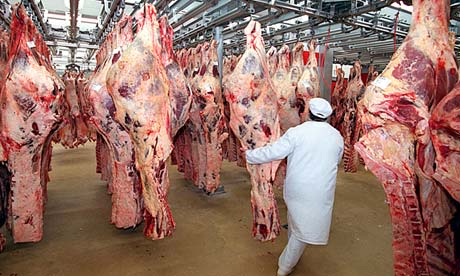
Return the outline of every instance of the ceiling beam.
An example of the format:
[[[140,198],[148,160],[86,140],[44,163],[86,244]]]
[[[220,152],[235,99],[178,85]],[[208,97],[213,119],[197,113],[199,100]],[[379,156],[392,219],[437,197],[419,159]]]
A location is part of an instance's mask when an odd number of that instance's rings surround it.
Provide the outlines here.
[[[51,47],[65,47],[73,49],[78,48],[87,49],[96,50],[100,47],[97,45],[85,44],[77,43],[73,43],[57,41],[46,41],[46,44]]]

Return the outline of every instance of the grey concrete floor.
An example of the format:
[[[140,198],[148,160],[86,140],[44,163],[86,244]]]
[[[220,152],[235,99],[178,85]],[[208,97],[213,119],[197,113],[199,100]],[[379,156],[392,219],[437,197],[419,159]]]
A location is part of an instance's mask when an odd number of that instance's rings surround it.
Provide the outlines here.
[[[67,150],[55,145],[52,163],[51,181],[48,185],[48,203],[46,207],[43,241],[33,244],[14,244],[10,237],[5,251],[0,254],[0,276],[9,275],[172,275],[228,276],[239,275],[276,275],[278,257],[286,243],[286,230],[282,230],[280,237],[274,242],[260,243],[251,238],[250,184],[247,172],[234,164],[225,162],[222,169],[222,182],[227,193],[210,197],[196,191],[183,178],[174,166],[170,167],[171,186],[169,200],[177,226],[173,236],[159,241],[148,240],[142,236],[142,225],[133,230],[118,230],[109,223],[111,201],[106,192],[106,185],[95,172],[95,159],[94,144],[88,144],[78,149]],[[293,275],[323,276],[392,275],[391,224],[383,190],[374,176],[362,169],[356,174],[338,173],[335,207],[329,246],[308,246]],[[281,192],[277,190],[277,197],[282,223],[286,223],[286,211]]]

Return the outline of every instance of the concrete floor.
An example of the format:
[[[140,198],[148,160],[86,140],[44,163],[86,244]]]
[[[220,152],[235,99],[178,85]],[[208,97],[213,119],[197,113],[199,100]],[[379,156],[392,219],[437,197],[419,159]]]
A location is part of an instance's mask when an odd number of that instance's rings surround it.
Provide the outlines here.
[[[275,242],[261,243],[251,238],[250,187],[247,171],[230,163],[224,163],[222,170],[222,182],[225,186],[226,194],[209,197],[194,190],[174,167],[170,168],[171,187],[169,200],[177,227],[172,237],[158,241],[147,240],[142,234],[142,225],[133,230],[118,230],[109,223],[111,201],[106,192],[106,186],[95,172],[95,160],[94,143],[75,150],[66,150],[56,145],[53,155],[51,178],[48,188],[49,199],[45,214],[44,239],[37,244],[13,244],[10,237],[6,249],[0,256],[0,275],[159,275],[190,276],[276,275],[278,257],[286,243],[286,230],[282,230],[281,236]],[[384,192],[375,177],[369,173],[362,170],[355,174],[340,173],[337,182],[336,199],[329,246],[308,246],[293,275],[326,276],[392,275],[391,227],[388,208],[384,201]],[[286,208],[279,190],[277,196],[282,222],[286,223]]]

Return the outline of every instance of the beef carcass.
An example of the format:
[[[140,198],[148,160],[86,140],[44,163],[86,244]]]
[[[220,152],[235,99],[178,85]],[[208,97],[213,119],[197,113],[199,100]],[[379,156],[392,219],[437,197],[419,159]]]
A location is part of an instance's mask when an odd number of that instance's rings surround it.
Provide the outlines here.
[[[200,72],[201,78],[197,84],[195,92],[195,98],[198,102],[200,119],[203,129],[204,145],[200,145],[200,152],[204,150],[206,154],[205,160],[205,172],[206,180],[204,188],[207,193],[213,193],[221,186],[220,181],[220,171],[223,157],[222,154],[222,143],[227,139],[228,133],[226,132],[225,123],[223,115],[223,96],[220,84],[217,53],[217,41],[213,40],[210,44],[208,49],[203,55]]]
[[[273,77],[273,81],[278,100],[280,127],[281,134],[283,134],[290,128],[300,124],[300,119],[298,109],[296,103],[297,102],[296,95],[297,84],[300,76],[301,69],[303,66],[303,56],[298,54],[296,55],[294,64],[291,68],[290,63],[290,51],[288,45],[283,45],[278,52],[277,56],[278,58],[278,65],[275,73]],[[286,160],[282,161],[277,171],[274,183],[275,186],[282,187],[286,176]],[[299,43],[294,50],[298,52],[302,52],[303,45]]]
[[[278,65],[273,77],[273,81],[278,98],[279,115],[281,132],[283,134],[290,128],[300,124],[300,119],[296,105],[296,93],[297,83],[301,75],[301,71],[303,59],[303,56],[297,55],[292,67],[290,65],[290,51],[288,45],[283,45],[277,54],[278,58]],[[295,49],[297,51],[301,50]]]
[[[171,109],[169,97],[169,83],[167,75],[161,61],[161,52],[160,31],[156,16],[156,11],[153,5],[147,4],[145,8],[144,20],[137,23],[139,31],[133,41],[127,48],[119,59],[109,70],[107,76],[107,85],[109,93],[112,97],[116,108],[115,118],[128,132],[134,144],[136,167],[140,173],[145,210],[144,215],[145,222],[144,235],[150,238],[159,239],[171,235],[175,225],[167,200],[167,193],[169,186],[168,168],[166,162],[173,148],[170,120]]]
[[[16,5],[13,12],[11,27],[11,39],[7,73],[5,81],[1,89],[0,138],[11,174],[11,228],[15,242],[35,242],[41,240],[43,233],[43,215],[46,198],[46,188],[47,174],[49,167],[49,150],[52,136],[59,127],[62,120],[63,93],[64,87],[62,82],[52,69],[49,51],[30,18],[28,18],[22,5]]]
[[[367,167],[377,176],[382,183],[390,205],[390,211],[393,227],[393,247],[395,275],[453,275],[458,263],[454,251],[453,233],[450,224],[453,214],[451,202],[442,187],[431,179],[434,166],[434,152],[430,139],[429,119],[431,110],[453,87],[459,78],[452,49],[449,45],[448,36],[450,1],[446,0],[428,1],[414,0],[411,27],[405,40],[380,76],[369,85],[363,99],[360,103],[360,111],[364,134],[355,147],[364,159]]]
[[[373,64],[370,64],[369,67],[367,76],[366,81],[366,87],[370,85],[371,82],[377,78],[379,72],[375,71],[375,68]]]
[[[299,114],[301,122],[305,122],[308,118],[309,110],[309,100],[314,97],[318,97],[320,94],[320,88],[318,72],[318,65],[315,52],[316,46],[316,40],[311,40],[308,46],[309,48],[309,54],[308,61],[298,82],[297,87],[296,94],[298,109]]]
[[[361,65],[359,61],[355,61],[353,68],[353,75],[350,75],[350,78],[346,92],[345,105],[346,111],[344,117],[343,124],[344,146],[344,154],[343,159],[345,172],[356,172],[358,169],[359,160],[358,155],[354,147],[354,145],[360,137],[361,129],[360,121],[358,117],[358,109],[357,111],[358,102],[362,97],[365,91],[365,87],[361,77]]]
[[[224,112],[224,116],[226,127],[228,131],[228,137],[225,144],[223,144],[224,156],[229,162],[234,162],[238,160],[238,140],[229,125],[230,119],[230,108],[229,104],[226,99],[227,89],[224,84],[223,90],[224,99],[223,97]],[[235,66],[234,62],[236,57],[233,55],[224,59],[222,83],[225,84],[227,80],[228,76],[230,76]]]
[[[277,49],[273,46],[268,50],[267,55],[268,65],[269,67],[270,77],[274,77],[273,76],[275,73],[277,66],[278,59],[277,56]]]
[[[194,150],[198,150],[198,163],[193,164],[198,167],[198,188],[202,189],[206,192],[212,194],[220,187],[220,169],[222,162],[222,143],[227,137],[225,130],[225,122],[223,116],[223,103],[218,70],[217,49],[217,43],[214,39],[211,43],[204,43],[201,47],[201,59],[199,72],[192,81],[193,101],[191,112],[191,120],[193,123],[197,142]]]
[[[178,62],[173,49],[173,29],[169,24],[166,16],[161,17],[159,22],[161,34],[162,46],[162,62],[166,71],[170,85],[169,95],[172,109],[170,114],[171,122],[172,136],[176,138],[174,144],[175,148],[171,156],[172,158],[175,157],[172,163],[178,163],[178,170],[184,172],[185,161],[184,157],[187,153],[186,152],[184,132],[178,133],[179,130],[184,126],[188,119],[192,98],[191,91],[188,85],[187,80]]]
[[[184,75],[178,63],[173,50],[173,28],[169,25],[166,15],[160,18],[159,24],[161,33],[162,49],[162,62],[165,68],[170,85],[169,86],[170,89],[169,94],[172,110],[171,108],[171,124],[172,136],[174,137],[179,130],[184,126],[189,117],[189,112],[192,99],[192,95]]]
[[[337,129],[342,133],[343,119],[346,110],[344,102],[346,97],[345,93],[346,89],[344,74],[344,72],[341,68],[337,67],[336,70],[336,81],[334,89],[331,98],[331,104],[333,108],[333,113],[331,116],[331,125]]]
[[[79,98],[77,92],[77,81],[78,73],[74,72],[66,71],[63,76],[63,81],[65,85],[65,90],[64,94],[65,96],[66,112],[63,126],[57,133],[55,138],[65,147],[69,148],[73,148],[83,144],[88,140],[88,129],[83,117],[80,107],[80,103]]]
[[[96,129],[94,128],[92,124],[88,121],[89,117],[88,112],[89,104],[88,100],[90,99],[85,98],[86,94],[86,88],[88,81],[88,80],[85,76],[85,74],[82,70],[78,76],[77,76],[76,80],[76,84],[78,100],[79,105],[82,119],[84,126],[81,126],[81,128],[86,128],[87,130],[87,140],[90,141],[96,141],[97,133]],[[82,133],[81,130],[80,133]]]
[[[140,182],[138,172],[135,167],[133,155],[134,155],[133,145],[128,133],[119,123],[115,121],[115,105],[110,95],[107,91],[106,79],[108,71],[112,65],[116,63],[125,50],[133,40],[133,36],[131,27],[133,22],[129,16],[124,16],[117,24],[114,29],[105,40],[108,52],[106,57],[89,82],[87,87],[89,96],[90,111],[90,115],[89,121],[94,125],[102,140],[101,151],[106,150],[108,154],[104,154],[100,156],[103,169],[103,175],[109,182],[110,191],[112,195],[112,206],[111,221],[117,228],[125,228],[134,227],[142,221],[142,213],[143,209]],[[109,177],[106,176],[107,172],[111,174]]]
[[[230,126],[244,147],[251,149],[263,146],[280,138],[280,132],[277,103],[277,96],[269,73],[261,30],[261,24],[252,20],[244,30],[247,37],[247,48],[232,74],[228,79],[226,85],[228,92],[226,96],[230,105],[231,113]],[[257,239],[263,241],[274,240],[279,234],[280,226],[278,210],[273,191],[272,185],[279,162],[257,165],[247,164],[247,169],[250,174],[252,187],[251,194],[251,202],[253,214],[253,236]]]

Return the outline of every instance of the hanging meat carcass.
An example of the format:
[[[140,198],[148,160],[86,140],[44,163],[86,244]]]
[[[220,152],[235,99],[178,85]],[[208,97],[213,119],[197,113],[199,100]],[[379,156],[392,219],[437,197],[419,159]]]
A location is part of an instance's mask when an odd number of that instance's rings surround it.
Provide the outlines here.
[[[55,141],[61,143],[64,147],[73,148],[83,144],[88,140],[88,129],[83,117],[80,106],[79,97],[77,93],[77,81],[78,73],[68,71],[63,74],[63,81],[65,85],[65,90],[64,94],[65,96],[66,112],[64,116],[64,125],[55,136]]]
[[[87,140],[90,141],[96,141],[97,133],[96,129],[94,128],[92,124],[90,124],[88,120],[89,116],[87,114],[88,106],[89,104],[85,98],[85,91],[88,80],[85,76],[85,74],[82,70],[78,75],[76,79],[76,83],[78,100],[79,103],[82,120],[84,124],[85,125],[81,127],[87,129]],[[82,131],[79,132],[82,133]]]
[[[296,102],[296,94],[297,84],[301,74],[299,74],[303,65],[303,56],[297,53],[292,68],[290,65],[290,58],[291,54],[288,45],[283,45],[280,49],[277,54],[278,59],[276,71],[273,77],[273,81],[278,100],[280,127],[281,134],[283,134],[290,128],[300,124],[300,119]],[[276,175],[274,185],[281,188],[283,186],[286,174],[286,161],[283,160],[278,169]],[[294,51],[301,52],[303,48],[303,44],[298,44]]]
[[[267,57],[269,69],[270,75],[270,77],[273,77],[275,73],[277,66],[278,59],[277,56],[277,50],[273,45],[267,52]]]
[[[171,156],[175,158],[175,163],[178,163],[178,171],[184,171],[185,161],[184,157],[188,152],[185,142],[184,132],[177,133],[185,124],[189,117],[189,113],[192,100],[192,95],[185,76],[179,65],[173,50],[173,29],[169,24],[166,16],[161,17],[159,22],[161,34],[162,46],[162,62],[165,68],[169,81],[170,87],[169,95],[171,103],[171,126],[173,139],[175,137],[175,148]]]
[[[301,75],[301,70],[303,63],[303,55],[297,55],[291,68],[290,63],[290,51],[288,45],[283,45],[278,52],[278,65],[273,77],[273,81],[278,98],[278,102],[281,133],[283,134],[290,128],[300,124],[300,119],[296,103],[296,93],[297,83]],[[303,47],[300,43],[296,50],[297,51],[302,51],[298,48]]]
[[[133,155],[134,155],[133,145],[128,133],[115,119],[115,106],[113,101],[107,90],[106,79],[108,70],[119,60],[125,49],[129,46],[133,39],[132,28],[132,19],[128,16],[124,16],[117,24],[112,32],[106,38],[104,47],[108,47],[105,60],[99,66],[89,82],[87,87],[89,96],[90,111],[90,116],[89,121],[94,125],[103,141],[99,150],[108,151],[108,154],[103,154],[100,158],[101,165],[106,167],[110,170],[103,173],[104,178],[108,178],[105,174],[112,173],[109,179],[110,183],[110,191],[112,195],[112,208],[111,221],[117,228],[125,228],[134,227],[142,221],[142,212],[143,208],[142,204],[140,182],[138,172],[135,167]]]
[[[1,89],[0,138],[11,175],[11,228],[13,236],[15,242],[36,242],[42,239],[43,231],[43,220],[44,206],[46,199],[46,185],[50,159],[51,137],[60,126],[62,119],[63,93],[64,87],[63,83],[52,69],[49,51],[30,18],[28,18],[22,5],[16,5],[12,14],[10,51],[9,55],[5,81]]]
[[[353,75],[350,76],[344,104],[346,109],[344,116],[343,124],[344,146],[344,154],[343,159],[345,172],[356,172],[358,169],[358,161],[359,163],[358,155],[354,147],[354,145],[359,139],[361,131],[361,125],[358,116],[358,102],[362,97],[365,91],[365,87],[361,77],[361,65],[359,61],[355,61],[353,68]]]
[[[229,126],[230,118],[230,107],[225,97],[227,92],[224,85],[223,90],[224,99],[223,97],[224,113],[224,117],[226,128],[228,131],[228,137],[223,146],[223,157],[229,161],[229,162],[233,162],[237,161],[237,152],[238,142],[236,137],[231,130]],[[224,58],[223,70],[222,83],[226,83],[228,77],[233,71],[232,65],[234,56]]]
[[[140,173],[145,210],[144,215],[145,223],[144,233],[148,238],[159,239],[171,235],[175,225],[167,200],[167,193],[169,186],[168,168],[166,162],[173,148],[172,139],[172,133],[170,121],[171,107],[169,97],[169,83],[167,75],[161,61],[161,52],[160,31],[156,16],[156,11],[154,5],[146,4],[145,9],[144,19],[138,22],[139,31],[133,41],[127,48],[119,59],[110,69],[107,75],[107,85],[109,93],[112,97],[116,108],[115,118],[128,132],[134,145],[135,153],[136,167]]]
[[[211,43],[204,43],[201,47],[201,59],[199,72],[194,78],[192,82],[193,98],[193,102],[191,110],[191,119],[195,144],[194,149],[198,158],[193,159],[193,165],[198,167],[198,187],[208,193],[214,193],[220,186],[220,169],[222,162],[222,143],[227,137],[225,130],[225,122],[223,116],[223,103],[218,70],[217,49],[217,43],[214,39]],[[198,159],[198,163],[194,162]]]
[[[309,100],[314,97],[319,97],[320,93],[320,88],[318,72],[318,65],[315,52],[316,46],[316,40],[311,40],[308,46],[309,48],[309,54],[308,61],[298,82],[297,87],[296,94],[297,102],[299,110],[298,109],[301,122],[305,122],[308,118],[309,108]]]
[[[373,64],[370,64],[369,67],[367,76],[366,81],[366,87],[370,85],[371,82],[377,78],[379,72],[375,71],[375,68]]]
[[[265,52],[260,23],[252,20],[244,30],[247,37],[247,49],[226,83],[227,95],[227,100],[230,104],[231,114],[230,126],[244,147],[251,149],[263,146],[278,139],[280,135],[277,101],[277,96],[270,76]],[[272,162],[267,164],[257,165],[246,165],[250,174],[252,187],[251,194],[251,202],[253,214],[253,236],[257,239],[263,241],[274,240],[279,234],[280,226],[278,210],[272,187],[273,181],[279,162]]]
[[[434,114],[432,124],[434,128],[432,133],[429,127],[430,112],[453,87],[458,79],[458,71],[453,52],[448,40],[450,1],[446,0],[430,1],[414,0],[411,27],[405,40],[380,76],[369,85],[360,106],[360,110],[364,134],[355,147],[364,159],[367,167],[380,179],[387,195],[393,227],[394,275],[457,275],[458,261],[455,250],[454,234],[451,226],[458,223],[451,223],[454,210],[450,199],[442,186],[432,179],[435,160],[440,161],[437,165],[443,166],[441,141],[435,139],[434,143],[441,142],[433,148],[429,134],[442,135],[436,125],[438,115]],[[446,110],[447,99],[440,108]]]
[[[331,98],[331,104],[333,108],[333,113],[331,116],[331,125],[342,133],[341,128],[342,130],[343,124],[343,120],[346,109],[345,108],[345,104],[346,94],[345,96],[346,88],[344,75],[344,71],[338,67],[336,69],[336,81],[334,89]]]
[[[166,15],[160,18],[159,24],[161,33],[162,49],[162,62],[164,66],[170,83],[169,88],[170,88],[169,95],[172,109],[170,117],[171,121],[172,136],[174,137],[179,130],[179,129],[183,127],[189,117],[189,111],[191,104],[192,97],[191,92],[184,75],[178,63],[173,50],[173,28],[169,25]]]
[[[223,97],[219,78],[217,48],[217,41],[213,40],[210,44],[208,49],[203,55],[200,72],[201,78],[195,88],[195,93],[199,94],[194,96],[198,101],[199,109],[199,113],[203,130],[205,145],[200,151],[204,150],[206,154],[205,164],[205,169],[206,180],[204,188],[207,193],[214,193],[220,186],[220,172],[222,161],[222,144],[228,136],[223,115]]]

